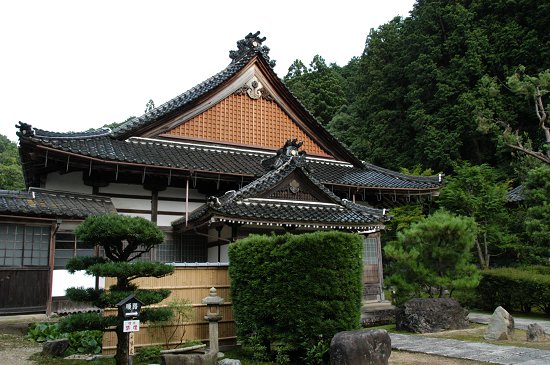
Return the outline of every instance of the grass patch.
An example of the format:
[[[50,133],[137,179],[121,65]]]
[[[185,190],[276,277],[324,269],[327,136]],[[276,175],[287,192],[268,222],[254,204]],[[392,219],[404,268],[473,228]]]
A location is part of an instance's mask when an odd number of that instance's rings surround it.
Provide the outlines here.
[[[421,336],[453,339],[465,341],[488,343],[503,346],[512,346],[532,348],[544,350],[550,350],[550,339],[547,335],[545,340],[537,342],[528,342],[526,339],[526,330],[515,329],[512,336],[512,339],[508,340],[493,341],[485,340],[484,337],[486,326],[478,324],[476,325],[472,325],[469,329],[448,331],[436,333],[423,334]]]

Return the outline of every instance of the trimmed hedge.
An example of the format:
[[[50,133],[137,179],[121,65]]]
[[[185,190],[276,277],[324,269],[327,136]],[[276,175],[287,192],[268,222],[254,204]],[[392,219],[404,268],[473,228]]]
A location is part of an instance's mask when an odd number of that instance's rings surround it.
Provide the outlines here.
[[[328,349],[328,344],[336,332],[359,328],[362,293],[362,236],[333,231],[293,235],[289,234],[278,236],[252,235],[231,245],[229,250],[231,286],[231,294],[238,338],[246,345],[253,347],[258,359],[301,359],[309,364],[308,356],[315,357],[320,355],[314,350],[318,348]]]
[[[537,307],[546,313],[550,314],[550,267],[544,266],[528,266],[517,268],[500,268],[482,271],[482,278],[477,290],[480,296],[483,309],[492,310],[500,305],[510,311],[515,311],[529,313],[533,307]]]

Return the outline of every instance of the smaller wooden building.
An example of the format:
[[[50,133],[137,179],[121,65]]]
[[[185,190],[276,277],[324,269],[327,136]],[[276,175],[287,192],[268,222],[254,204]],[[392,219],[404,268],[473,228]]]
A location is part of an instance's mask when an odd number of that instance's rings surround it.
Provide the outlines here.
[[[73,233],[75,226],[88,216],[116,212],[114,206],[109,198],[68,192],[48,191],[38,188],[30,188],[27,192],[11,191],[0,191],[0,314],[6,314],[50,311],[55,288],[53,287],[55,269],[63,270],[68,259],[74,256],[92,256],[97,254],[95,247],[85,245],[77,241]],[[65,295],[60,291],[59,296]],[[79,276],[79,280],[86,280]],[[61,276],[58,281],[62,281]]]

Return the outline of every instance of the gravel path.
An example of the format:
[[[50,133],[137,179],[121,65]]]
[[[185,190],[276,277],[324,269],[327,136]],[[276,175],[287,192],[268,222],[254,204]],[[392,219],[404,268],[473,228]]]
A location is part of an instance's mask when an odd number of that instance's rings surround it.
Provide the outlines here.
[[[37,365],[34,361],[29,360],[29,357],[34,354],[41,351],[41,345],[22,339],[20,335],[8,334],[0,334],[0,363],[7,365]]]
[[[393,349],[457,358],[473,360],[494,364],[509,365],[546,365],[550,364],[550,351],[510,346],[502,346],[478,342],[471,342],[451,339],[439,338],[432,338],[421,336],[410,335],[391,333],[390,336]]]

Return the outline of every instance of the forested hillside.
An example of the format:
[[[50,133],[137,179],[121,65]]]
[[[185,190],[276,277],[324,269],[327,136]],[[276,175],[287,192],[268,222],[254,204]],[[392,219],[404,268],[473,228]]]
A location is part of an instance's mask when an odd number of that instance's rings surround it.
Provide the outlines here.
[[[22,171],[19,159],[19,156],[16,144],[12,142],[5,136],[0,134],[0,190],[20,190],[25,188]]]
[[[523,65],[527,74],[534,75],[550,67],[550,3],[533,0],[514,1],[506,0],[486,1],[482,0],[462,1],[418,0],[408,18],[396,18],[374,30],[367,36],[364,52],[344,66],[327,65],[321,56],[316,56],[307,68],[301,60],[294,61],[284,81],[304,104],[321,122],[362,159],[393,169],[421,167],[451,173],[453,162],[465,160],[475,164],[488,163],[513,178],[514,171],[511,151],[498,141],[503,134],[494,128],[481,130],[479,124],[485,118],[529,132],[535,149],[544,148],[542,134],[539,130],[533,102],[511,91],[506,84],[506,79]]]

